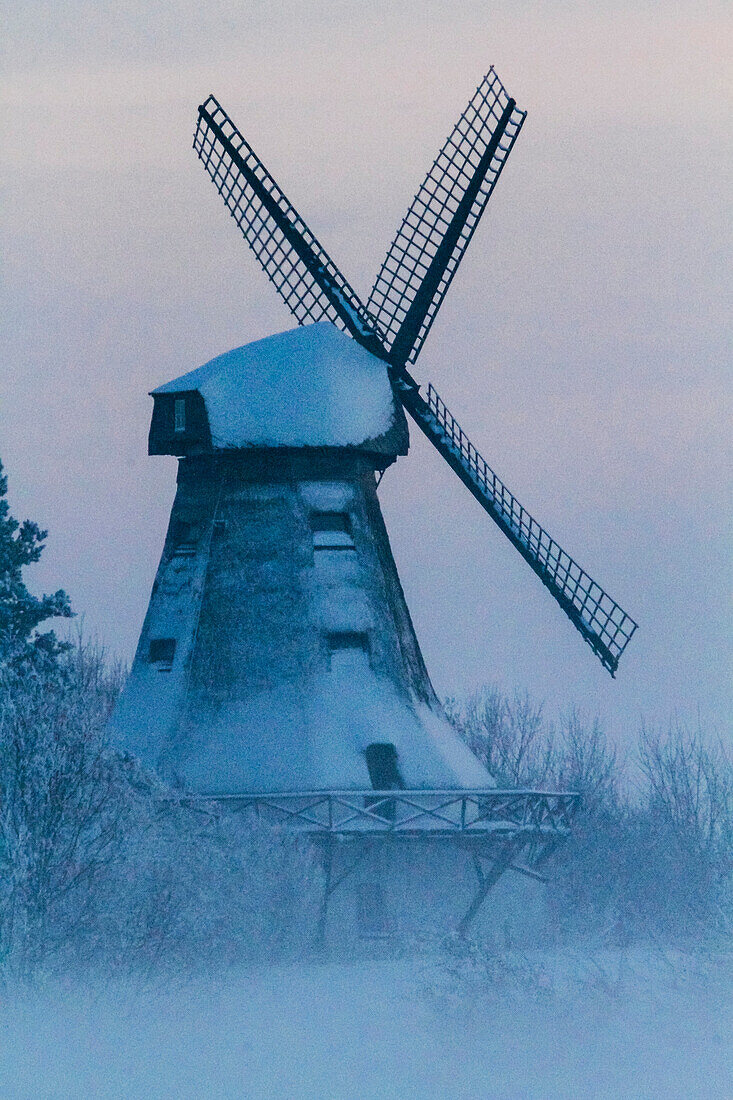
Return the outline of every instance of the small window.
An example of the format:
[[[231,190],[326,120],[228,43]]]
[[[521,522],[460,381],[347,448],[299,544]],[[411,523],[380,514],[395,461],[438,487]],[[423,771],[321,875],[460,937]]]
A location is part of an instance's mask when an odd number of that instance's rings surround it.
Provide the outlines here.
[[[177,433],[182,433],[186,431],[186,403],[185,398],[177,398],[174,402],[174,431]]]
[[[345,676],[353,676],[369,668],[369,641],[367,633],[351,632],[330,633],[327,637],[331,671],[335,674],[340,673]]]
[[[160,672],[166,672],[171,670],[176,648],[176,643],[175,639],[169,638],[159,638],[150,640],[149,649],[149,660],[151,664],[155,664]]]
[[[311,518],[314,550],[354,550],[355,546],[352,533],[350,518],[348,513],[338,512],[315,512]]]
[[[382,887],[378,882],[358,883],[357,892],[357,908],[358,926],[360,938],[367,939],[380,939],[389,937],[392,932],[392,925],[387,912]]]
[[[369,651],[368,634],[359,632],[338,632],[327,635],[328,646],[331,653],[344,650],[359,650],[365,652]]]
[[[220,537],[224,535],[226,531],[226,521],[220,519],[214,521],[213,528],[213,536]]]
[[[197,541],[196,530],[193,524],[180,520],[176,520],[172,526],[171,533],[171,537],[173,545],[173,553],[177,556],[194,556],[196,552],[196,545]]]

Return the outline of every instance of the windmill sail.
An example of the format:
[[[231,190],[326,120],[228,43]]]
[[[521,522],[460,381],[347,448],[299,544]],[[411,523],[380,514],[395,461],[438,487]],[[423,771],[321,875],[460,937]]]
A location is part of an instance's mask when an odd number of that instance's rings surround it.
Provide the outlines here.
[[[548,534],[544,529],[523,507],[488,465],[465,434],[433,387],[429,385],[427,402],[419,393],[416,387],[397,383],[403,403],[422,430],[535,572],[612,675],[616,672],[619,659],[637,627],[634,621]]]
[[[399,367],[416,359],[526,117],[508,94],[492,68],[482,81],[430,169],[404,219],[382,265],[366,306],[384,334],[392,363]]]
[[[199,109],[193,147],[263,269],[299,323],[328,320],[349,333],[376,355],[384,358],[384,350],[374,333],[374,323],[358,297],[215,98],[211,95]]]
[[[415,361],[524,121],[526,113],[518,109],[492,68],[483,80],[428,173],[387,254],[365,307],[213,96],[200,107],[193,146],[262,267],[299,323],[330,320],[391,367],[392,381],[407,411],[535,572],[612,675],[637,625],[523,508],[483,460],[431,386],[426,401],[406,367]]]

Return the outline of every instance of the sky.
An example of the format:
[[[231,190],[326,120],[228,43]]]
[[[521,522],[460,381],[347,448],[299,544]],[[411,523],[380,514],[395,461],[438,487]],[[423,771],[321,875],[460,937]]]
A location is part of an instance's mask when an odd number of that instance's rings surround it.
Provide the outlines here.
[[[66,588],[86,628],[126,661],[132,658],[161,550],[175,488],[176,459],[146,456],[152,388],[238,345],[293,326],[291,318],[249,252],[190,147],[197,106],[213,91],[364,300],[402,215],[448,132],[491,63],[529,117],[413,373],[433,382],[483,455],[530,512],[640,624],[613,681],[521,559],[429,445],[413,431],[410,455],[387,471],[379,492],[399,571],[431,676],[440,695],[462,695],[490,682],[543,699],[551,716],[572,704],[601,717],[618,744],[627,745],[641,721],[664,724],[672,714],[720,731],[730,727],[730,336],[727,328],[732,97],[725,61],[733,23],[728,5],[707,3],[570,3],[322,2],[114,4],[96,0],[24,0],[6,8],[3,63],[3,324],[0,366],[0,455],[9,475],[11,510],[50,529],[47,550],[27,580],[36,591]]]

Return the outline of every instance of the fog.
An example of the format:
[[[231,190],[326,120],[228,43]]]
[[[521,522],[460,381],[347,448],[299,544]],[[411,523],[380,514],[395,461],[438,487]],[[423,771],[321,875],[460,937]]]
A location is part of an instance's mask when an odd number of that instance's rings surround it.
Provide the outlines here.
[[[733,1021],[728,1005],[695,973],[673,982],[668,959],[658,956],[653,962],[605,957],[585,969],[573,957],[553,960],[562,980],[551,974],[539,988],[452,989],[437,966],[400,962],[290,968],[229,974],[227,981],[200,979],[175,986],[155,984],[144,989],[119,982],[73,988],[52,985],[0,1008],[4,1050],[0,1054],[0,1088],[5,1096],[45,1098],[73,1097],[249,1097],[300,1100],[411,1100],[418,1097],[505,1098],[528,1100],[586,1100],[608,1096],[618,1100],[705,1100],[730,1094],[732,1085],[727,1038]]]
[[[320,864],[289,836],[196,807],[109,750],[103,730],[120,683],[82,646],[72,675],[23,675],[0,659],[0,1095],[15,1098],[71,1097],[502,1098],[708,1098],[730,1095],[730,763],[715,735],[729,724],[730,354],[725,296],[731,100],[725,75],[731,10],[720,3],[516,3],[308,0],[106,5],[90,0],[7,5],[3,57],[3,324],[0,375],[0,456],[9,477],[11,513],[50,528],[47,548],[26,579],[36,592],[67,589],[88,633],[126,662],[134,653],[174,496],[176,460],[146,456],[151,389],[234,347],[293,326],[190,149],[197,105],[214,91],[353,286],[365,297],[407,205],[477,82],[492,63],[529,117],[414,371],[421,383],[432,380],[486,459],[540,522],[641,624],[613,682],[506,540],[417,431],[409,455],[387,471],[379,492],[401,578],[433,681],[442,697],[499,686],[452,711],[458,732],[507,784],[570,783],[586,798],[573,835],[549,865],[549,884],[507,873],[507,910],[490,894],[483,938],[397,936],[392,943],[325,946],[314,934],[323,889]],[[527,753],[520,716],[537,714],[536,742]]]
[[[448,1095],[513,1100],[606,1097],[661,1100],[720,1097],[731,1093],[729,1049],[733,1006],[730,943],[733,769],[723,745],[704,732],[679,726],[640,736],[633,776],[596,721],[586,726],[576,712],[558,732],[525,697],[503,698],[495,690],[450,715],[455,730],[503,787],[573,789],[582,795],[569,833],[557,814],[536,830],[504,804],[483,800],[486,829],[440,833],[435,821],[450,822],[445,800],[421,834],[418,791],[399,791],[406,803],[393,812],[359,790],[343,800],[336,833],[302,831],[319,822],[312,803],[295,820],[276,810],[277,796],[240,811],[168,785],[130,756],[110,749],[108,717],[121,683],[88,642],[51,660],[28,644],[0,649],[0,1095],[7,1098],[148,1097],[438,1098]]]

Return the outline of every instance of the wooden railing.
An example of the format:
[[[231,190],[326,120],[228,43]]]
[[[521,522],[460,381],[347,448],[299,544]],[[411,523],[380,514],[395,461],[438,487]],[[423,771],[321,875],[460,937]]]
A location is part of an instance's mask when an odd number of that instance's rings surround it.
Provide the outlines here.
[[[531,790],[459,790],[434,790],[342,791],[282,793],[256,793],[245,795],[213,795],[209,797],[238,809],[256,809],[260,814],[298,830],[341,835],[383,833],[406,835],[494,834],[545,837],[567,835],[581,798],[575,792],[550,792]]]

